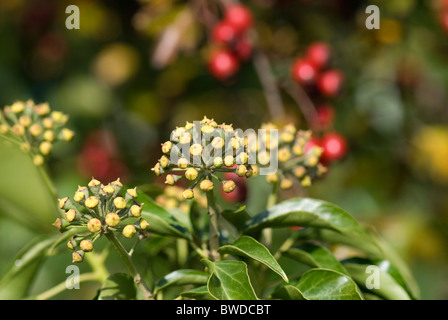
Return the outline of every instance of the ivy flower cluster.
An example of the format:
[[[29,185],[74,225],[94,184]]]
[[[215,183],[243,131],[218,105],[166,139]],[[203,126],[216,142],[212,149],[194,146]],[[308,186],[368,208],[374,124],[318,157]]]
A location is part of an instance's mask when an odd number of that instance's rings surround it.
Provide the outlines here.
[[[109,232],[120,232],[125,238],[131,238],[138,233],[144,237],[145,231],[149,225],[147,221],[141,217],[143,203],[136,202],[137,194],[136,188],[132,189],[127,189],[124,196],[120,193],[123,186],[119,179],[108,184],[104,185],[96,179],[92,179],[87,186],[79,186],[74,195],[72,200],[67,197],[59,199],[59,207],[65,211],[65,218],[58,218],[53,225],[63,232],[72,227],[79,226],[84,227],[81,232],[69,240],[67,244],[68,248],[74,251],[72,255],[74,262],[82,262],[84,258],[84,254],[93,250],[93,245],[95,241],[103,235]],[[124,221],[130,219],[134,220],[133,224]]]
[[[272,159],[270,153],[274,150],[277,152],[278,168],[276,173],[266,175],[266,180],[271,183],[278,183],[281,189],[289,189],[293,186],[294,180],[298,180],[303,188],[311,185],[313,180],[323,175],[328,170],[319,162],[323,149],[311,143],[312,134],[311,131],[298,130],[294,125],[290,124],[280,128],[271,123],[263,124],[261,128],[266,130],[266,134],[262,138],[266,150],[257,153],[257,160],[260,167],[269,166]],[[278,130],[278,136],[274,140],[270,133],[272,129]]]
[[[195,198],[194,189],[197,185],[203,192],[209,192],[214,189],[216,180],[220,182],[225,193],[233,192],[236,186],[234,180],[223,180],[217,173],[224,172],[233,172],[242,177],[250,177],[257,173],[257,166],[249,164],[249,158],[246,141],[243,136],[236,131],[231,124],[219,124],[212,119],[205,117],[201,121],[187,122],[185,126],[176,128],[172,133],[170,139],[161,145],[163,155],[152,169],[157,176],[167,173],[165,183],[172,186],[181,179],[186,179],[188,186],[182,193],[183,199],[191,199]]]
[[[47,103],[36,104],[31,100],[26,102],[18,101],[0,111],[0,135],[2,135],[11,141],[18,143],[23,151],[28,152],[31,156],[35,165],[39,166],[43,165],[46,156],[51,153],[54,143],[59,140],[68,141],[72,140],[75,132],[65,127],[68,120],[68,116],[60,111],[52,111]]]

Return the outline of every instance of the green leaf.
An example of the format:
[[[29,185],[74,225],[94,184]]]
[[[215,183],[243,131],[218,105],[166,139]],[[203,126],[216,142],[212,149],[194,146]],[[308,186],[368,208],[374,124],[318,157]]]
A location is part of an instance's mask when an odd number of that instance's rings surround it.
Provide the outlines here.
[[[136,290],[133,279],[130,275],[123,273],[115,273],[117,274],[110,275],[103,284],[101,288],[98,296],[98,300],[132,300],[136,298]]]
[[[410,300],[411,298],[403,286],[404,283],[401,277],[388,261],[379,261],[375,264],[374,262],[363,259],[351,259],[347,262],[343,262],[343,264],[358,285],[368,291],[382,298],[392,300]],[[378,281],[378,287],[367,288],[367,284],[372,285],[374,281]],[[369,266],[374,266],[379,269],[368,270]],[[379,273],[375,277],[375,272]]]
[[[290,285],[286,285],[282,286],[273,292],[272,297],[272,298],[276,299],[287,300],[306,300],[302,293],[298,288],[293,285],[289,284]]]
[[[258,300],[254,291],[248,275],[247,265],[243,262],[230,260],[224,261],[217,261],[213,262],[205,259],[203,261],[208,267],[210,274],[207,285],[208,291],[215,299],[222,300]]]
[[[178,237],[187,239],[191,239],[191,235],[187,227],[179,221],[171,214],[166,210],[154,202],[151,198],[144,194],[140,192],[139,196],[137,199],[140,203],[144,203],[142,213],[142,217],[148,221],[149,225],[147,229],[150,232],[160,235]]]
[[[0,282],[0,300],[14,300],[23,298],[27,296],[30,287],[39,268],[47,256],[47,250],[49,249],[59,236],[58,237],[52,236],[39,237],[28,244],[16,257],[6,273]]]
[[[332,270],[320,268],[311,269],[303,274],[295,286],[302,294],[305,299],[310,300],[363,300],[363,297],[355,282],[347,276],[341,273]]]
[[[200,287],[181,293],[181,297],[190,299],[201,300],[216,300],[210,293],[207,287],[208,286],[200,286]]]
[[[282,202],[256,215],[247,221],[242,231],[247,234],[266,228],[275,228],[293,226],[305,226],[314,228],[320,231],[328,231],[326,240],[342,243],[353,246],[369,253],[381,254],[381,250],[375,242],[373,238],[355,219],[342,209],[333,204],[324,201],[308,198],[297,198]]]
[[[165,276],[160,280],[159,280],[154,289],[154,295],[161,290],[168,287],[173,285],[180,286],[189,284],[202,285],[206,284],[209,276],[207,273],[200,271],[188,269],[180,269],[182,270],[177,270],[170,273]]]
[[[221,253],[226,253],[231,254],[237,256],[242,256],[250,258],[255,260],[265,265],[278,274],[282,277],[285,282],[289,281],[286,274],[281,267],[277,261],[274,257],[265,246],[251,237],[247,236],[243,236],[236,240],[233,244],[229,245],[224,245],[217,250]]]
[[[224,218],[232,224],[239,230],[243,227],[246,222],[250,219],[250,215],[249,214],[246,210],[246,206],[242,206],[236,210],[225,210],[221,213]]]
[[[322,268],[331,269],[337,271],[346,275],[350,275],[347,271],[339,261],[334,256],[328,249],[322,246],[311,244],[306,244],[298,248],[292,248],[282,254],[285,256],[298,261],[314,268]]]

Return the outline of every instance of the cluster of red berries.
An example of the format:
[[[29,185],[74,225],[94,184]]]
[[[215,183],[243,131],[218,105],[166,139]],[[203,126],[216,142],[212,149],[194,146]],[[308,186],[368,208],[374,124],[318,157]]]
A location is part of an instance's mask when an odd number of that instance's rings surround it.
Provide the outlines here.
[[[212,38],[213,42],[216,46],[209,58],[208,66],[211,73],[214,77],[220,80],[225,80],[233,76],[239,69],[241,61],[246,61],[252,56],[252,46],[248,34],[248,30],[252,25],[253,19],[250,10],[245,6],[241,4],[232,4],[225,9],[223,19],[214,26],[212,32]]]
[[[294,61],[291,70],[291,74],[294,80],[302,86],[307,91],[318,95],[319,100],[337,97],[341,92],[344,81],[344,74],[339,70],[330,67],[331,53],[331,48],[326,42],[314,42],[307,47],[305,55],[298,58]],[[321,138],[314,136],[310,142],[308,147],[317,146],[323,148],[323,153],[320,159],[325,163],[327,163],[341,159],[347,153],[347,143],[344,137],[331,129],[333,121],[335,117],[335,111],[333,105],[326,103],[318,105],[315,119],[313,126],[318,129]]]

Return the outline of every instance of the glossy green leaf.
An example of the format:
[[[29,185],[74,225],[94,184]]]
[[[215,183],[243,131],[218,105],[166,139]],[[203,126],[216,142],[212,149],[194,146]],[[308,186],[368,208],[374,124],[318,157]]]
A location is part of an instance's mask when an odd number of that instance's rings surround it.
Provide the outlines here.
[[[210,293],[206,285],[205,286],[201,286],[197,288],[181,293],[181,297],[190,299],[199,300],[216,300]]]
[[[298,288],[293,285],[289,284],[289,285],[282,286],[273,292],[272,297],[272,298],[276,299],[287,300],[305,300],[305,298],[302,293]]]
[[[250,258],[255,260],[265,265],[282,277],[284,281],[288,282],[288,277],[274,257],[265,246],[253,238],[248,236],[242,236],[230,245],[225,245],[219,248],[218,250],[221,254],[226,253],[231,254],[237,256],[242,256]]]
[[[52,236],[47,236],[43,237],[39,237],[31,242],[17,255],[12,264],[0,282],[0,300],[11,300],[20,299],[26,297],[37,271],[47,256],[47,251],[52,245],[58,237]]]
[[[303,274],[295,287],[299,289],[305,299],[310,300],[364,300],[361,292],[355,282],[347,276],[341,273],[328,269],[316,268],[308,271]]]
[[[257,298],[249,278],[248,273],[247,266],[244,262],[240,261],[226,260],[228,261],[217,261],[213,262],[205,259],[203,261],[208,267],[210,274],[207,285],[208,291],[215,299],[222,300],[256,300]]]
[[[177,270],[172,272],[168,274],[158,281],[154,289],[154,294],[167,287],[175,285],[176,286],[180,286],[189,284],[200,285],[205,285],[209,277],[207,273],[200,271],[188,269]]]
[[[191,239],[191,235],[188,229],[188,227],[183,224],[165,209],[154,202],[151,198],[144,194],[140,192],[139,196],[137,199],[140,203],[144,203],[143,208],[142,217],[148,221],[149,225],[147,229],[150,232],[160,235],[178,237],[187,239]]]
[[[98,296],[98,300],[132,300],[136,298],[136,288],[134,284],[133,278],[129,275],[124,273],[117,273],[109,276],[103,284],[101,288]]]
[[[326,248],[322,246],[311,244],[307,244],[297,248],[292,248],[282,254],[285,256],[310,266],[314,268],[325,268],[334,270],[344,274],[349,275],[347,271],[343,266],[330,251]]]
[[[327,231],[326,236],[326,240],[347,244],[361,249],[370,253],[380,254],[380,250],[373,238],[355,219],[342,209],[333,204],[324,201],[308,198],[298,198],[282,202],[256,215],[247,221],[242,231],[247,234],[266,228],[273,228],[293,226],[306,226],[316,230],[320,231]]]
[[[241,229],[244,225],[250,218],[250,216],[246,210],[246,206],[242,206],[236,210],[226,210],[221,213],[224,218],[232,224],[238,229]]]
[[[357,261],[353,259],[343,263],[345,267],[349,272],[351,276],[359,286],[380,297],[391,300],[409,300],[411,298],[403,286],[402,280],[388,261],[380,261],[376,264],[365,260]]]

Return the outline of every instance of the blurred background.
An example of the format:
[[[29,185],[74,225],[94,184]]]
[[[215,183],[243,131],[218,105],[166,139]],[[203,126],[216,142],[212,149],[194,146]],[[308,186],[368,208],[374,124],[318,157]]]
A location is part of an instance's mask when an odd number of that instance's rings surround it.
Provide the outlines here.
[[[252,15],[252,28],[240,58],[230,77],[222,77],[210,65],[210,55],[219,49],[212,31],[222,5],[229,1],[177,0],[106,1],[94,0],[0,0],[0,106],[7,106],[18,100],[33,99],[36,103],[49,102],[52,109],[63,111],[70,116],[68,127],[77,133],[73,142],[57,144],[47,165],[60,195],[72,194],[77,185],[85,185],[93,176],[107,183],[121,176],[122,181],[135,185],[162,185],[150,171],[160,156],[160,145],[175,127],[206,116],[242,129],[255,128],[268,121],[291,122],[302,129],[317,128],[309,121],[310,107],[328,106],[317,135],[333,130],[343,137],[348,147],[341,158],[330,163],[328,173],[307,190],[307,195],[338,204],[360,221],[374,227],[407,261],[420,286],[422,299],[448,299],[448,293],[448,83],[448,0],[396,0],[243,0]],[[40,178],[30,160],[20,151],[1,145],[0,153],[0,277],[4,274],[14,257],[30,239],[37,235],[50,232],[54,216]],[[291,66],[317,40],[331,47],[331,66],[344,74],[343,90],[336,96],[325,96],[310,89],[298,91],[298,96],[282,85],[291,79]],[[57,263],[40,270],[33,290],[39,292],[58,282],[51,277]],[[380,29],[367,30],[365,8],[372,4],[380,7]],[[78,5],[80,13],[80,29],[66,29],[68,5]],[[297,195],[295,190],[284,193],[284,197]],[[57,261],[65,266],[68,254]],[[245,199],[227,199],[236,203]]]

